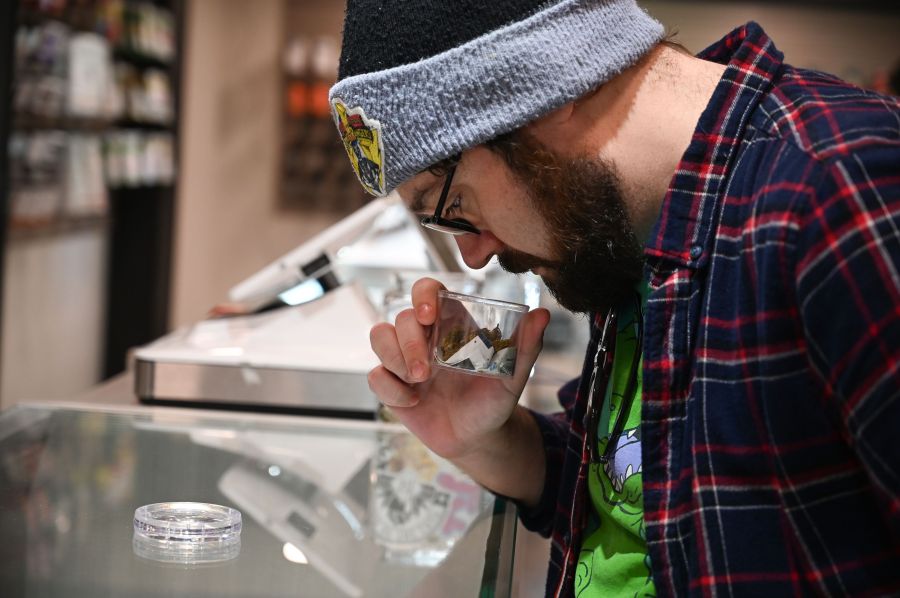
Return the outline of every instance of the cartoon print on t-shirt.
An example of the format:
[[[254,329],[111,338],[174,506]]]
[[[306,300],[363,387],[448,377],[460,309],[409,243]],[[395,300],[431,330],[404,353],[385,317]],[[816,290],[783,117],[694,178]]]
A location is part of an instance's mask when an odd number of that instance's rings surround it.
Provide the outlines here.
[[[643,510],[643,473],[641,447],[640,399],[631,402],[631,411],[627,416],[625,428],[617,439],[608,463],[590,465],[590,475],[596,480],[601,500],[610,507],[609,511],[620,525],[629,529],[641,538],[645,538]],[[599,453],[603,452],[610,441],[609,431],[615,422],[623,403],[622,384],[617,382],[609,399],[606,417],[601,419],[600,439],[598,443]],[[585,547],[576,572],[575,596],[590,595],[588,590],[593,574],[594,561],[598,551],[591,550],[590,559],[584,559],[589,550]],[[616,342],[617,347],[621,352],[627,347],[637,347],[636,319],[633,314],[630,318],[622,318],[619,323]],[[655,596],[651,573],[649,555],[643,561],[646,566],[646,580],[641,590],[635,593],[636,597]],[[600,523],[592,512],[592,524],[587,527],[595,529]],[[613,553],[617,550],[616,546],[608,546],[605,551]]]

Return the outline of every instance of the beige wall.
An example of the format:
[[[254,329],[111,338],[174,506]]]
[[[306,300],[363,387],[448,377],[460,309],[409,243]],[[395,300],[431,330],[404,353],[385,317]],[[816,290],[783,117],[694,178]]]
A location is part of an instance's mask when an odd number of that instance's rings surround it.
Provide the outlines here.
[[[335,220],[333,216],[309,215],[278,209],[280,94],[280,54],[284,12],[283,0],[192,0],[187,3],[182,116],[180,177],[177,212],[171,323],[176,327],[198,320],[213,304],[225,300],[227,289]],[[333,2],[336,9],[340,15],[341,2]]]
[[[793,6],[774,3],[649,0],[638,0],[640,4],[672,30],[678,30],[677,39],[693,51],[699,51],[719,39],[732,29],[750,20],[759,22],[783,53],[787,62],[797,66],[827,71],[859,84],[868,82],[875,71],[889,69],[900,61],[900,15],[896,12],[884,14],[878,11],[840,9],[824,6]]]
[[[47,235],[38,235],[10,240],[6,247],[3,293],[2,362],[0,366],[0,408],[7,408],[17,403],[34,399],[46,400],[67,397],[84,390],[100,381],[102,367],[106,278],[107,234],[103,226]]]
[[[288,5],[286,17],[286,26],[292,33],[313,36],[326,32],[339,38],[343,23],[345,0],[285,0]]]

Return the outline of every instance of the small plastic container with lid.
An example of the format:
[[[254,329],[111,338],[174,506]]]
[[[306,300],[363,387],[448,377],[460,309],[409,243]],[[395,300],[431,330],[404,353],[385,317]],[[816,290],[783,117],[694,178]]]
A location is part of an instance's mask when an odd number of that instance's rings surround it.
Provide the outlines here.
[[[142,557],[163,562],[190,564],[228,560],[239,554],[242,523],[241,513],[233,508],[208,503],[186,502],[166,502],[146,505],[136,509],[133,522],[134,534],[133,546],[136,554]]]
[[[432,334],[432,351],[434,363],[440,367],[466,373],[487,376],[511,377],[515,370],[519,325],[529,306],[442,290],[438,293],[438,315]]]

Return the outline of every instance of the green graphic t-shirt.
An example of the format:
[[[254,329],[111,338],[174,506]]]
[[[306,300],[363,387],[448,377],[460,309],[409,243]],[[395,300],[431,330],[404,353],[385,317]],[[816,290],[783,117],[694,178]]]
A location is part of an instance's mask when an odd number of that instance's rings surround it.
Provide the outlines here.
[[[613,456],[607,464],[590,464],[588,476],[589,494],[593,506],[580,554],[576,576],[575,594],[579,597],[652,597],[656,594],[650,571],[650,564],[645,537],[643,501],[640,422],[641,418],[641,360],[638,369],[636,393],[632,401],[623,431],[617,441]],[[622,404],[637,344],[638,322],[637,306],[633,303],[619,309],[612,373],[600,418],[598,434],[600,453],[605,449]],[[647,289],[642,284],[641,301],[646,303]]]

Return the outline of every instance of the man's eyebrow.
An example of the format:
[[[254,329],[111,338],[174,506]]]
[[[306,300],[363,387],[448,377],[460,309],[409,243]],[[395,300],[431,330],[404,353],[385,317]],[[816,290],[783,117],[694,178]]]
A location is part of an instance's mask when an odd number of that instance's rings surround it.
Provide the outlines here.
[[[425,204],[426,196],[432,192],[436,188],[436,184],[432,184],[418,190],[413,193],[413,198],[409,208],[410,212],[416,213],[425,211]]]

